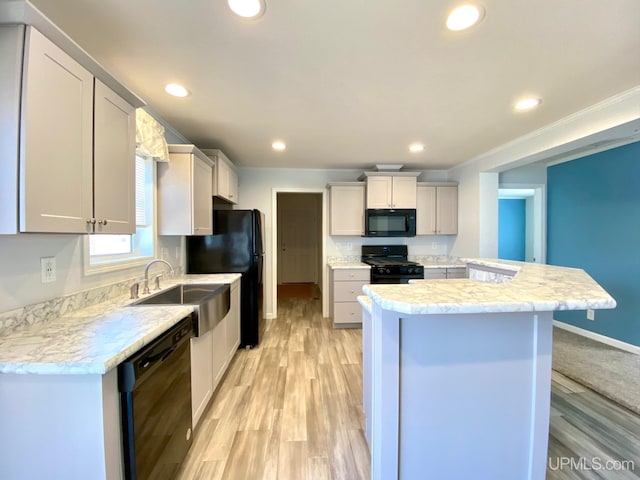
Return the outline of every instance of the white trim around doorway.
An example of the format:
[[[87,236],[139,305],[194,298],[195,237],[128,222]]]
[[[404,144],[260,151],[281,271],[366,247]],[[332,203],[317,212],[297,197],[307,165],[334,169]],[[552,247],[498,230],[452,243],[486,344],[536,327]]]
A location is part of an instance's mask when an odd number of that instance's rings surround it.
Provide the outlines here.
[[[327,228],[327,198],[326,189],[322,188],[272,188],[272,203],[271,210],[272,230],[271,283],[273,287],[271,292],[273,309],[272,318],[276,318],[278,309],[277,304],[278,253],[277,250],[278,241],[277,234],[278,230],[277,217],[277,193],[311,193],[322,194],[322,243],[321,247],[322,265],[326,267],[327,261],[327,250],[326,246]],[[327,269],[323,268],[321,273],[322,277],[322,313],[325,318],[329,316],[328,281]]]

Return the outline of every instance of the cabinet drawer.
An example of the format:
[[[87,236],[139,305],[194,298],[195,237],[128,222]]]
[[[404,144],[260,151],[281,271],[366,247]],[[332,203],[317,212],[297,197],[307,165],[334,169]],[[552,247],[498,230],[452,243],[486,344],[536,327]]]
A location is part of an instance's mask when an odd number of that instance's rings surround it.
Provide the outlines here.
[[[424,271],[424,278],[427,279],[446,279],[447,277],[447,269],[445,268],[425,268]]]
[[[357,302],[344,302],[340,303],[334,303],[334,315],[333,322],[337,324],[340,323],[362,323],[362,306]]]
[[[466,267],[456,267],[454,268],[447,268],[447,278],[449,279],[462,278],[467,278]]]
[[[369,282],[355,281],[349,281],[345,282],[334,282],[334,296],[333,298],[334,302],[350,302],[357,301],[357,296],[362,295],[362,287]]]
[[[370,280],[370,268],[363,268],[361,269],[334,269],[333,273],[334,277],[334,281],[342,281],[355,280],[364,281],[369,284]]]

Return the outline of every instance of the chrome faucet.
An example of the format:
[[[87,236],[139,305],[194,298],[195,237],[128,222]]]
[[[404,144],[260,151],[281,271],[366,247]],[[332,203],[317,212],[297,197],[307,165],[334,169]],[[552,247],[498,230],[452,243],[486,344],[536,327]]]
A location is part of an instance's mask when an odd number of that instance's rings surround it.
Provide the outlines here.
[[[149,262],[145,267],[144,274],[144,279],[145,285],[143,290],[143,294],[150,294],[149,283],[149,268],[155,263],[163,263],[167,265],[170,270],[172,276],[176,273],[170,263],[162,259],[154,259]]]

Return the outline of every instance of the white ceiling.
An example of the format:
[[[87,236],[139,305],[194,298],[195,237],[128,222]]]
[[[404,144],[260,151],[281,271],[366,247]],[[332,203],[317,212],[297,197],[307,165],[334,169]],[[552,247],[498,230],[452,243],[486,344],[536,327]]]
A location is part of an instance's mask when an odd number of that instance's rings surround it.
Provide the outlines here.
[[[440,0],[325,0],[319,1],[267,0],[267,12],[259,21],[245,22],[229,12],[225,0],[31,0],[42,11],[173,126],[200,148],[220,148],[239,166],[318,168],[369,168],[378,163],[398,163],[421,169],[448,168],[640,84],[640,0],[484,0],[485,20],[466,32],[449,32],[443,26],[448,11],[460,2]],[[511,104],[525,93],[543,97],[542,106],[530,113],[513,113]],[[167,96],[162,89],[169,82],[183,83],[193,94],[182,99]],[[406,148],[414,141],[427,145],[423,153],[410,154]],[[275,138],[287,142],[285,152],[273,152],[270,145]]]

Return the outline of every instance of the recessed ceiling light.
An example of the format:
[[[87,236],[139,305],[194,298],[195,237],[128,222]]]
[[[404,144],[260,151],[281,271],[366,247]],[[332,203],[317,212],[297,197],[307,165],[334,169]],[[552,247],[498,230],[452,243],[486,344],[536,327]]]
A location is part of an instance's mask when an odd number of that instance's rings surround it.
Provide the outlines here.
[[[286,145],[284,142],[280,141],[276,141],[272,143],[272,147],[274,150],[281,151],[286,149]]]
[[[513,108],[518,111],[525,111],[530,110],[539,106],[542,102],[541,98],[532,97],[528,97],[520,100],[515,103]]]
[[[451,11],[447,19],[446,25],[449,30],[458,31],[469,28],[481,20],[484,14],[484,10],[481,6],[473,4],[466,4],[461,6],[460,6]]]
[[[185,97],[189,95],[190,94],[189,90],[184,87],[181,85],[173,83],[172,83],[165,86],[165,92],[173,96],[180,97]]]
[[[409,145],[409,151],[413,153],[416,153],[424,151],[425,148],[423,144],[416,143]]]
[[[233,13],[239,16],[247,19],[256,18],[262,16],[266,8],[265,0],[228,0],[228,4]]]

